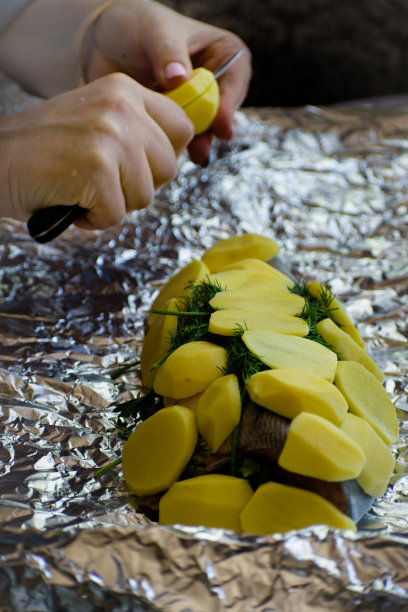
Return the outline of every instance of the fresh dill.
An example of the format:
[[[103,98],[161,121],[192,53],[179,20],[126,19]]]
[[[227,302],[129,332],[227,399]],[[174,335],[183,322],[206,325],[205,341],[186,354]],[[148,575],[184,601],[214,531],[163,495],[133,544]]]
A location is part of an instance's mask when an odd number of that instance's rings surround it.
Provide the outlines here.
[[[319,297],[314,297],[308,290],[306,281],[296,283],[289,291],[304,298],[305,302],[300,318],[306,321],[309,328],[309,333],[304,337],[320,344],[335,352],[333,346],[328,343],[317,330],[317,323],[324,319],[329,318],[333,319],[333,312],[337,309],[331,306],[334,296],[328,289],[323,287]]]

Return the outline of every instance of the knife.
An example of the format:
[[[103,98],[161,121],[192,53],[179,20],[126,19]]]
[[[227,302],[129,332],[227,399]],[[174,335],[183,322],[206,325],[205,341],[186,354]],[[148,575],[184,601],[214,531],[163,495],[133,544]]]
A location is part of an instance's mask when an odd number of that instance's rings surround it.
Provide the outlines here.
[[[87,213],[89,209],[81,207],[78,203],[71,205],[56,205],[36,211],[30,218],[27,224],[28,231],[31,237],[40,243],[45,243],[50,241],[59,235],[73,223]],[[246,48],[242,48],[232,56],[213,73],[216,80],[232,66],[244,52]]]

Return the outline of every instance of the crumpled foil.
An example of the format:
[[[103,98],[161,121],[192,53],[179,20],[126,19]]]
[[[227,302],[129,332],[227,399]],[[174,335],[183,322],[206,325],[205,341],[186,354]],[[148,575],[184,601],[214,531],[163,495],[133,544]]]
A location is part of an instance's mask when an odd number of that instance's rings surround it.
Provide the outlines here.
[[[211,163],[205,168],[196,167],[184,156],[177,179],[160,190],[149,208],[130,214],[123,224],[104,232],[89,233],[73,228],[49,244],[39,245],[28,236],[25,224],[3,219],[0,229],[0,413],[1,433],[0,456],[0,610],[23,612],[125,610],[213,611],[408,610],[408,471],[407,467],[408,405],[408,315],[408,106],[361,104],[340,108],[246,109],[237,113],[235,141],[215,145]],[[119,456],[123,443],[117,435],[112,402],[136,396],[140,388],[137,368],[115,381],[110,374],[119,366],[139,358],[146,314],[156,292],[175,270],[200,254],[217,240],[241,232],[258,232],[274,238],[282,245],[281,258],[295,277],[326,281],[345,305],[367,343],[368,350],[386,374],[385,386],[400,415],[401,436],[395,446],[396,472],[385,495],[374,503],[355,534],[319,526],[264,538],[212,529],[159,526],[136,513],[118,468],[96,478],[94,470]],[[14,110],[37,102],[3,81],[3,89],[15,101]],[[3,103],[3,115],[10,107]]]

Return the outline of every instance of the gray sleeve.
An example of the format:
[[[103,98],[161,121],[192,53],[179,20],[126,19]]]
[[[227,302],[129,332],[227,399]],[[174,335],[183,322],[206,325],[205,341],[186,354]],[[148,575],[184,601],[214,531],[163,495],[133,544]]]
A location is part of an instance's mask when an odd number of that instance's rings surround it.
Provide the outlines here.
[[[0,32],[4,30],[23,9],[34,0],[0,0]]]

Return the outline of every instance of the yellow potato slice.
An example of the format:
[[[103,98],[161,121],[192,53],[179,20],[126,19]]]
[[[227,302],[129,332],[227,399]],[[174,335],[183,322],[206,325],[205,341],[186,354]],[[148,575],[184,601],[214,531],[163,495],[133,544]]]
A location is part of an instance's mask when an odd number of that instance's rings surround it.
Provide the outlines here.
[[[210,306],[216,310],[233,309],[251,310],[254,312],[268,312],[272,311],[277,314],[296,315],[301,315],[305,302],[304,298],[300,296],[281,289],[254,288],[250,293],[239,289],[233,290],[227,290],[218,292],[209,302]]]
[[[188,104],[183,107],[183,109],[194,125],[194,129],[195,135],[201,134],[210,128],[217,114],[219,105],[219,90],[217,81],[214,78],[212,82],[209,86],[201,95]]]
[[[209,270],[201,260],[194,260],[186,265],[170,278],[167,282],[161,289],[159,293],[153,302],[152,309],[164,309],[165,304],[172,298],[179,298],[185,296],[188,291],[188,283],[191,281],[199,282],[205,279],[209,273]],[[159,316],[153,313],[151,313],[149,317],[149,324],[151,324],[153,320]]]
[[[354,440],[338,427],[326,419],[317,415],[302,411],[291,423],[288,435],[278,461],[281,467],[291,472],[332,482],[336,482],[358,477],[361,472],[366,461],[366,457],[361,447]]]
[[[386,490],[395,465],[395,459],[390,449],[378,435],[365,419],[359,417],[351,413],[347,413],[340,428],[361,446],[367,458],[367,460],[360,474],[357,478],[357,482],[366,493],[371,496],[376,498],[382,496]]]
[[[354,522],[327,500],[313,492],[274,482],[267,482],[258,488],[248,502],[241,513],[241,526],[243,531],[261,535],[286,532],[291,530],[300,529],[314,525],[323,524],[335,528],[357,530]]]
[[[343,420],[348,408],[347,403],[340,391],[331,383],[309,372],[291,368],[283,369],[267,370],[254,374],[250,379],[247,385],[247,391],[252,401],[259,405],[291,420],[304,411],[319,415],[339,426]]]
[[[306,322],[302,319],[289,315],[271,312],[255,312],[251,310],[229,310],[218,310],[211,314],[208,330],[212,333],[224,336],[231,336],[235,334],[238,328],[249,329],[247,330],[255,329],[270,330],[285,334],[291,334],[304,337],[308,334],[309,328]]]
[[[218,272],[233,270],[246,270],[252,272],[264,274],[269,274],[275,277],[277,272],[279,277],[281,274],[285,279],[289,278],[285,275],[279,270],[278,270],[266,261],[260,259],[252,258],[245,258],[225,265],[220,268]]]
[[[308,283],[307,288],[310,294],[319,299],[321,298],[322,292],[326,292],[331,295],[330,309],[333,309],[329,316],[347,333],[363,348],[365,348],[365,344],[358,331],[346,313],[342,305],[330,292],[326,287],[316,280]]]
[[[204,391],[212,381],[223,375],[222,369],[226,367],[227,355],[225,349],[213,343],[202,341],[185,343],[173,351],[158,370],[154,382],[154,390],[160,395],[179,399],[188,397]]]
[[[187,408],[175,405],[171,407],[161,409],[143,422],[136,428],[125,443],[123,448],[122,463],[122,469],[124,478],[129,490],[139,496],[155,494],[167,489],[174,482],[178,479],[193,454],[197,441],[197,427],[194,413]]]
[[[142,382],[144,387],[152,388],[157,369],[151,370],[150,368],[158,361],[170,350],[171,335],[177,331],[177,316],[171,315],[157,315],[157,317],[152,323],[145,336],[142,348],[140,362]],[[173,298],[164,305],[165,310],[174,311],[178,311],[178,300]]]
[[[247,258],[254,258],[266,261],[278,254],[280,247],[276,242],[269,238],[255,233],[247,233],[240,236],[233,236],[219,241],[207,250],[202,257],[203,262],[205,263],[212,273],[216,272],[222,267],[230,263]]]
[[[340,328],[336,324],[332,319],[327,318],[320,321],[316,326],[318,332],[333,348],[338,354],[338,358],[342,361],[356,361],[360,363],[380,381],[384,380],[384,374],[378,366],[363,348],[347,333]]]
[[[334,383],[342,393],[348,403],[350,412],[367,420],[379,436],[383,439],[386,444],[390,444],[396,441],[398,437],[398,421],[395,408],[384,388],[377,378],[358,362],[350,361],[338,361]]]
[[[193,123],[196,135],[202,133],[210,127],[217,113],[219,104],[219,91],[218,84],[212,72],[202,67],[193,70],[191,74],[190,79],[171,91],[165,93],[166,96],[174,101],[182,107]]]
[[[253,289],[271,289],[285,291],[295,283],[276,269],[274,274],[265,273],[248,270],[231,269],[208,275],[209,282],[218,283],[222,290],[246,290],[249,294],[248,288]]]
[[[249,350],[254,354],[264,363],[272,368],[291,368],[309,372],[333,383],[336,368],[337,360],[336,354],[322,345],[308,339],[296,336],[278,333],[271,331],[258,329],[245,332],[242,336],[242,340]]]
[[[206,474],[174,483],[161,499],[159,503],[159,522],[163,524],[178,524],[219,528],[240,531],[240,513],[251,497],[253,493],[252,489],[247,480],[226,475],[216,474]]]
[[[239,386],[237,376],[232,374],[218,378],[210,384],[200,397],[197,404],[196,411],[198,430],[209,445],[211,452],[215,452],[232,432],[239,423],[241,414],[241,400]]]

